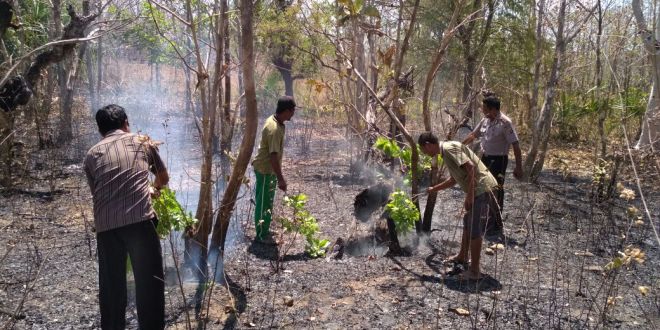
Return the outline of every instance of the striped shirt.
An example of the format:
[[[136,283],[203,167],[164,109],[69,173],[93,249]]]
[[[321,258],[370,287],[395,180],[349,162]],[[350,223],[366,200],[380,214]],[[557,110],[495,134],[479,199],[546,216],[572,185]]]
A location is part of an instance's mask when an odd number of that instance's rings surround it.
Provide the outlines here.
[[[165,170],[165,166],[156,148],[138,135],[125,132],[119,129],[110,132],[98,143],[89,150],[84,161],[84,168],[93,198],[94,219],[97,233],[152,219],[156,216],[151,203],[151,196],[149,190],[149,172],[155,173]]]

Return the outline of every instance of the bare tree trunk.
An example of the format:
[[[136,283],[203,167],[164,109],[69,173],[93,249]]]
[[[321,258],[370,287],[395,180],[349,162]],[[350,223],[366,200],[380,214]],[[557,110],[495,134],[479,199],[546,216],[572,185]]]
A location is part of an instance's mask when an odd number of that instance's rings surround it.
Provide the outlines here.
[[[69,142],[73,139],[72,122],[73,101],[77,82],[79,78],[79,69],[85,57],[87,47],[87,43],[83,43],[80,47],[77,58],[72,58],[70,61],[70,67],[66,81],[64,95],[61,105],[60,111],[59,134],[57,140],[59,146]],[[85,0],[82,4],[83,11],[83,15],[86,16],[90,14],[90,9],[89,0]]]
[[[456,32],[456,27],[459,14],[461,9],[464,5],[464,1],[460,1],[457,5],[447,26],[442,35],[443,35],[430,68],[426,76],[422,100],[423,106],[423,111],[424,127],[426,131],[431,132],[433,131],[431,120],[430,100],[433,88],[433,83],[440,67],[444,59],[450,41],[454,36]],[[430,232],[432,224],[432,219],[435,206],[437,199],[438,192],[433,192],[428,195],[422,221],[422,231],[426,232]],[[439,175],[441,171],[438,167],[437,158],[432,161],[430,184],[433,185],[437,184],[439,180]]]
[[[603,99],[602,86],[603,74],[601,57],[602,57],[601,41],[603,30],[603,10],[601,0],[598,0],[597,5],[597,23],[598,33],[596,39],[596,66],[595,70],[596,80],[596,84],[595,101],[597,105],[599,117],[598,118],[598,130],[600,141],[600,158],[605,159],[607,152],[607,139],[605,129],[605,123],[608,114],[607,105],[607,98]]]
[[[477,61],[482,55],[486,43],[490,36],[492,23],[494,15],[496,2],[492,0],[487,1],[488,10],[486,18],[477,40],[473,44],[473,38],[477,25],[478,20],[474,19],[459,28],[458,36],[463,47],[463,55],[465,62],[465,66],[463,74],[463,78],[462,101],[465,107],[461,121],[467,121],[473,118],[476,101],[475,95],[479,92],[474,90],[475,77],[477,69]],[[471,14],[483,11],[482,6],[482,0],[474,0],[471,7]]]
[[[534,127],[537,119],[538,105],[538,98],[540,86],[540,77],[543,53],[543,30],[545,15],[545,0],[540,0],[537,5],[536,30],[535,58],[533,74],[533,81],[530,96],[528,116],[527,124],[530,130]]]
[[[212,241],[212,249],[220,249],[220,253],[223,253],[228,228],[233,210],[236,202],[237,196],[253,151],[257,130],[258,119],[256,93],[254,74],[254,65],[255,59],[253,47],[254,38],[253,33],[253,4],[252,0],[241,0],[240,3],[242,40],[241,41],[242,55],[241,60],[244,78],[245,89],[246,107],[245,128],[239,152],[231,175],[222,199],[213,232]]]
[[[103,62],[103,53],[104,49],[103,46],[102,37],[97,40],[98,45],[97,48],[97,64],[96,62],[97,69],[96,74],[97,72],[96,87],[97,97],[97,101],[100,106],[103,101],[103,95],[102,86],[104,77]]]
[[[222,162],[221,167],[224,175],[229,174],[229,167],[230,163],[226,153],[231,152],[232,148],[232,143],[234,131],[235,117],[235,113],[232,117],[231,106],[231,77],[228,69],[231,67],[229,21],[227,14],[228,10],[229,10],[227,0],[222,0],[222,20],[224,23],[224,71],[224,100],[222,109],[221,122],[220,153]]]
[[[207,255],[208,239],[213,220],[212,215],[213,211],[212,194],[213,181],[212,172],[213,139],[216,115],[215,113],[217,104],[213,102],[217,93],[207,91],[207,83],[208,75],[204,63],[199,43],[197,26],[194,24],[189,24],[193,46],[193,52],[195,57],[197,68],[197,83],[202,111],[202,117],[201,134],[200,138],[202,146],[202,161],[200,177],[200,189],[198,205],[196,212],[197,224],[192,235],[192,240],[186,240],[187,255],[190,255],[195,262],[196,269],[201,272],[198,276],[202,279],[207,278],[207,269],[206,265]],[[194,17],[192,9],[191,0],[187,0],[185,4],[186,12],[186,18],[188,22],[193,22]]]
[[[565,54],[566,42],[564,32],[566,12],[566,0],[562,0],[560,6],[558,17],[558,25],[556,35],[555,47],[550,74],[546,87],[544,95],[544,102],[533,132],[531,145],[524,163],[524,173],[531,181],[535,181],[542,170],[547,150],[551,127],[554,108],[554,100],[556,96],[556,90],[559,80],[559,76],[563,63],[563,58]]]
[[[652,75],[652,80],[653,84],[647,105],[647,109],[641,124],[641,134],[635,148],[651,147],[654,151],[660,149],[660,89],[658,88],[660,81],[660,50],[657,46],[660,35],[659,31],[652,32],[648,29],[639,0],[632,0],[632,6],[638,29],[653,68]],[[660,31],[660,23],[656,26]]]

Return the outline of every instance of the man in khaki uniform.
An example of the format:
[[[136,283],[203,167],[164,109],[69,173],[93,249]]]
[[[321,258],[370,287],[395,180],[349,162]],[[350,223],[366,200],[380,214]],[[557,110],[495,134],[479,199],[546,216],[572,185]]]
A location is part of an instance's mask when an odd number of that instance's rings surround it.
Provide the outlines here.
[[[482,110],[484,117],[477,125],[470,135],[462,142],[468,145],[478,138],[481,139],[481,150],[482,154],[481,161],[485,164],[496,179],[501,188],[497,190],[496,196],[499,208],[499,212],[492,215],[494,219],[486,230],[488,235],[501,235],[503,229],[502,214],[504,199],[504,192],[503,187],[508,160],[509,147],[513,146],[515,160],[514,177],[518,179],[522,178],[522,167],[521,152],[516,132],[511,119],[504,114],[500,112],[500,101],[495,95],[486,95],[482,102]]]
[[[458,183],[465,193],[464,207],[466,211],[463,221],[463,227],[460,251],[448,260],[453,263],[467,264],[471,257],[469,268],[459,276],[463,280],[473,280],[481,278],[480,267],[480,256],[485,226],[487,225],[490,208],[495,207],[493,192],[497,190],[498,184],[493,176],[475,154],[465,145],[455,141],[445,141],[440,143],[437,137],[428,131],[419,136],[418,143],[423,153],[429,156],[434,157],[440,154],[451,177],[437,185],[428,188],[428,192],[432,192],[447,189]]]
[[[261,141],[255,158],[252,163],[255,173],[256,180],[255,209],[255,218],[256,238],[257,242],[261,242],[269,244],[274,244],[269,232],[269,228],[272,218],[272,212],[276,185],[283,191],[287,191],[287,184],[281,170],[285,131],[285,127],[284,122],[291,120],[295,112],[296,106],[295,101],[289,96],[284,96],[279,98],[275,114],[267,118],[264,124],[261,136]]]

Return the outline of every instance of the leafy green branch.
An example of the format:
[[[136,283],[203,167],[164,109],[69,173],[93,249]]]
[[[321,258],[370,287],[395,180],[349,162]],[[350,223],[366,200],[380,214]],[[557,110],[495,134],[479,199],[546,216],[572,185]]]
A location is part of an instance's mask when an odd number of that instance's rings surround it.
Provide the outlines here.
[[[319,227],[316,219],[304,208],[307,200],[307,196],[303,193],[284,197],[284,205],[292,209],[293,213],[293,218],[283,217],[278,217],[286,232],[293,232],[298,233],[305,237],[306,241],[305,251],[310,257],[315,258],[321,257],[325,255],[326,249],[330,244],[329,240],[318,237]]]
[[[388,212],[390,218],[394,221],[397,234],[403,234],[407,233],[415,227],[415,223],[420,219],[420,212],[414,204],[402,190],[395,190],[390,196],[390,200],[384,209]]]
[[[387,157],[399,159],[402,165],[402,168],[405,173],[404,183],[410,184],[412,177],[412,172],[408,170],[413,166],[411,165],[412,159],[412,149],[405,145],[402,149],[394,139],[390,139],[383,137],[378,137],[373,146],[376,149],[381,151]],[[418,152],[420,156],[420,161],[418,167],[419,171],[423,172],[431,169],[432,163],[432,159],[419,151],[419,147],[417,145],[414,147],[418,148]],[[440,166],[442,160],[438,157]]]
[[[176,200],[175,192],[165,187],[160,191],[160,195],[153,200],[153,207],[156,213],[158,220],[157,232],[160,238],[164,238],[173,230],[178,231],[182,231],[186,228],[192,227],[197,221],[190,212],[186,212],[179,202]]]

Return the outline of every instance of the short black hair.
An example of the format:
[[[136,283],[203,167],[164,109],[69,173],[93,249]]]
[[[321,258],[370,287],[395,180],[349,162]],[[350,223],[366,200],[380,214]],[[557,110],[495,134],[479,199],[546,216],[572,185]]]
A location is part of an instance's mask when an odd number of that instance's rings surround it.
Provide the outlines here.
[[[423,132],[418,138],[418,144],[422,146],[429,143],[439,145],[439,141],[438,139],[433,133],[429,132]]]
[[[487,94],[483,99],[482,103],[488,108],[493,108],[499,111],[500,109],[500,99],[496,96],[493,94]]]
[[[124,108],[118,105],[114,104],[110,104],[103,107],[97,111],[95,117],[99,130],[100,134],[104,136],[109,132],[113,130],[120,129],[128,119],[126,114]]]
[[[283,96],[279,98],[277,103],[276,114],[279,114],[283,112],[288,110],[292,110],[296,108],[296,104],[294,100],[291,96]]]

